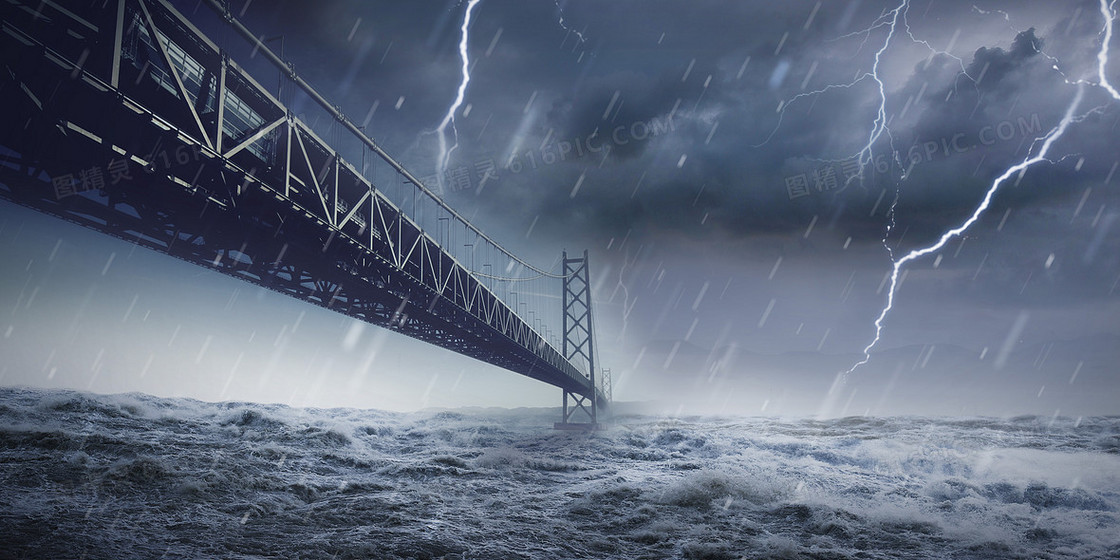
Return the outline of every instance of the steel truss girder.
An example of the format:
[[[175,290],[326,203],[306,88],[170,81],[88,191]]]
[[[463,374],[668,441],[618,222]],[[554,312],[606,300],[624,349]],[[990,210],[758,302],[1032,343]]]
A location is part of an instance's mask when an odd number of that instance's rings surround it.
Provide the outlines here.
[[[83,13],[89,24],[59,16],[57,27],[4,12],[0,54],[10,70],[0,78],[0,95],[14,109],[2,117],[1,143],[21,154],[19,164],[0,168],[1,197],[218,271],[444,347],[586,396],[596,393],[594,386],[563,356],[350,165],[163,0],[120,0],[89,5]],[[127,64],[122,53],[132,10],[138,10],[176,83],[177,96],[148,84],[144,69]],[[53,194],[49,179],[112,160],[128,161],[135,178],[62,199]],[[209,104],[201,97],[192,103],[168,47],[172,42],[199,63],[216,88],[217,111],[199,112]],[[225,132],[226,102],[231,91],[263,117],[262,126],[233,138]]]

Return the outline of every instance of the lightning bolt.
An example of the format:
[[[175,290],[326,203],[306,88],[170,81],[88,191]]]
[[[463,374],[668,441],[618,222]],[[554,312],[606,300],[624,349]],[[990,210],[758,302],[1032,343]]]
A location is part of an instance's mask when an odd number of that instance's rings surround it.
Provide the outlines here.
[[[968,219],[958,226],[945,232],[936,242],[923,248],[913,250],[898,260],[894,260],[890,280],[887,303],[875,321],[876,331],[874,339],[863,350],[864,358],[847,370],[845,376],[869,361],[871,351],[877,344],[881,337],[883,322],[893,307],[899,273],[907,263],[942,249],[949,240],[962,234],[975,223],[989,206],[995,194],[1006,180],[1017,173],[1024,173],[1030,166],[1043,161],[1050,161],[1046,157],[1053,143],[1064,134],[1069,124],[1075,120],[1075,112],[1083,97],[1083,88],[1079,87],[1075,96],[1060,123],[1046,135],[1032,142],[1031,152],[1040,139],[1043,145],[1035,156],[1028,155],[1023,161],[1009,168],[993,181],[979,205],[975,209]]]
[[[1100,10],[1105,22],[1102,40],[1102,45],[1097,55],[1098,63],[1099,86],[1109,93],[1109,95],[1115,99],[1120,100],[1120,93],[1111,85],[1106,76],[1106,69],[1108,62],[1108,51],[1112,36],[1113,28],[1113,23],[1116,16],[1114,8],[1117,0],[1113,0],[1110,4],[1103,0],[1099,0]]]
[[[750,147],[758,148],[768,144],[780,129],[787,109],[797,101],[840,89],[849,89],[868,80],[874,82],[878,95],[878,106],[865,144],[855,153],[840,159],[816,159],[822,163],[838,163],[854,159],[858,162],[858,173],[847,178],[844,184],[845,188],[856,180],[862,181],[866,167],[874,162],[874,145],[885,135],[890,143],[895,162],[900,169],[904,167],[897,150],[893,146],[894,140],[889,127],[886,107],[887,101],[886,87],[879,74],[882,57],[889,49],[900,26],[910,41],[929,49],[931,60],[934,55],[944,55],[956,61],[960,69],[958,76],[964,76],[975,85],[976,81],[967,71],[963,60],[949,52],[936,49],[927,41],[915,37],[908,21],[910,0],[902,0],[892,9],[883,11],[867,28],[837,37],[833,41],[863,35],[859,51],[867,44],[873,31],[886,27],[886,36],[875,53],[871,70],[863,73],[846,83],[828,85],[817,90],[801,93],[780,103],[778,121],[767,137],[761,142]],[[905,171],[899,179],[905,179]],[[893,225],[892,217],[889,226]]]
[[[1023,161],[1009,168],[992,182],[981,202],[966,220],[958,226],[945,232],[936,242],[928,246],[913,250],[898,260],[893,260],[887,302],[875,321],[875,338],[863,349],[863,358],[842,374],[842,379],[870,360],[870,353],[880,340],[884,321],[893,307],[900,272],[907,263],[940,250],[953,238],[962,234],[973,225],[988,208],[993,198],[1005,181],[1016,174],[1025,173],[1028,168],[1047,159],[1047,155],[1053,143],[1063,136],[1069,125],[1077,120],[1075,113],[1082,100],[1085,90],[1079,82],[1077,92],[1059,124],[1044,136],[1035,140]],[[1109,61],[1108,53],[1113,29],[1115,0],[1110,4],[1105,0],[1100,0],[1100,9],[1104,22],[1103,38],[1097,54],[1098,66],[1098,86],[1105,90],[1113,99],[1120,100],[1120,94],[1107,79],[1106,68]],[[1030,155],[1041,140],[1041,147],[1035,155]],[[893,226],[893,215],[890,222]]]
[[[882,55],[889,47],[902,10],[908,5],[908,0],[904,0],[896,8],[883,14],[866,29],[839,37],[838,39],[864,34],[864,40],[860,47],[868,40],[871,32],[883,26],[889,26],[888,35],[876,53],[871,71],[861,74],[851,81],[843,84],[831,84],[816,90],[799,94],[781,103],[778,121],[767,137],[761,142],[750,147],[758,148],[768,144],[780,129],[787,109],[793,104],[802,99],[816,96],[837,89],[849,89],[869,79],[875,81],[880,97],[880,103],[876,113],[876,118],[869,134],[869,142],[853,157],[858,157],[861,169],[870,161],[872,146],[886,130],[886,102],[885,87],[878,75],[879,65]]]
[[[890,12],[891,16],[889,26],[888,34],[881,48],[876,52],[870,77],[876,83],[880,101],[867,144],[857,154],[861,172],[866,165],[872,162],[873,156],[872,147],[884,132],[891,136],[887,127],[886,104],[886,96],[885,87],[878,74],[880,61],[883,54],[888,48],[892,39],[900,17],[904,8],[908,8],[909,0],[904,0],[901,4]]]
[[[436,130],[439,142],[439,158],[437,164],[437,177],[441,185],[452,153],[458,148],[457,133],[454,122],[454,115],[463,102],[466,90],[471,78],[470,74],[468,49],[469,29],[472,13],[481,0],[468,0],[460,30],[461,36],[458,47],[461,63],[461,80],[458,86],[456,96]],[[447,133],[449,126],[454,137],[453,145],[448,147]]]
[[[1083,80],[1070,80],[1067,74],[1062,70],[1059,59],[1051,55],[1044,50],[1036,43],[1032,43],[1032,48],[1038,53],[1042,55],[1052,62],[1052,69],[1060,75],[1067,84],[1077,84],[1090,83]],[[984,10],[974,5],[972,8],[974,12],[983,15],[991,15],[995,14],[1001,16],[1007,23],[1009,28],[1017,34],[1023,33],[1013,22],[1009,13],[1002,10]]]
[[[1099,7],[1104,23],[1102,42],[1102,48],[1097,52],[1098,68],[1098,82],[1083,80],[1071,80],[1061,68],[1058,59],[1034,45],[1035,50],[1053,62],[1052,69],[1059,73],[1068,84],[1087,84],[1102,88],[1114,99],[1120,100],[1120,93],[1111,85],[1106,76],[1106,66],[1108,62],[1108,55],[1107,51],[1110,44],[1113,30],[1113,23],[1116,17],[1115,10],[1116,1],[1099,0]],[[973,11],[983,15],[996,14],[1000,15],[1017,34],[1021,31],[1013,25],[1009,14],[1002,10],[983,10],[973,5]]]

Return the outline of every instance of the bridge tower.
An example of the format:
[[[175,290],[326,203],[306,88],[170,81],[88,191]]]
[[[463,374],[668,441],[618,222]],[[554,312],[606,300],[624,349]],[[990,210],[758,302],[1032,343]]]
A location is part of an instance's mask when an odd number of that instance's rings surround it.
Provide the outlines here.
[[[562,354],[572,364],[586,364],[591,390],[587,395],[562,389],[562,421],[555,424],[555,429],[572,430],[592,430],[598,428],[599,394],[596,381],[595,353],[588,254],[585,249],[581,257],[569,258],[567,252],[563,252],[563,283],[562,287],[563,329]]]

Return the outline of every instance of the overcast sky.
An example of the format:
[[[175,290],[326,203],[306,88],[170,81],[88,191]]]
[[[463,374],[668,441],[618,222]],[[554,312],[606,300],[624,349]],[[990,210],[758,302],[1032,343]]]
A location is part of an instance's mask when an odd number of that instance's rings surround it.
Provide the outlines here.
[[[1120,226],[1117,222],[1120,103],[1098,86],[1097,59],[1105,21],[1097,1],[913,1],[907,4],[876,1],[720,2],[481,0],[468,34],[471,80],[455,122],[460,147],[451,158],[443,196],[481,228],[532,261],[548,265],[562,249],[591,251],[604,366],[613,369],[618,399],[657,401],[666,408],[744,414],[908,414],[1115,413],[1120,392]],[[13,312],[4,344],[4,382],[316,404],[383,407],[556,404],[557,390],[401,338],[204,271],[4,204],[2,288]],[[284,58],[419,177],[435,175],[438,143],[432,133],[455,95],[459,74],[458,40],[465,5],[458,2],[256,1],[233,8],[257,35],[284,35]],[[1080,87],[1085,95],[1067,132],[1050,148],[1049,159],[1006,181],[988,210],[964,236],[908,266],[870,362],[838,382],[836,376],[861,358],[887,294],[884,282],[894,256],[928,245],[969,217],[996,176],[1025,158],[1065,115]],[[50,338],[65,329],[83,329],[96,341]],[[214,14],[185,0],[180,9],[201,22]],[[122,340],[141,335],[161,340],[140,350]],[[276,84],[275,70],[251,64],[264,84]],[[498,174],[479,186],[478,170],[493,162]],[[869,146],[881,107],[888,127]],[[372,359],[379,375],[354,376]],[[1106,74],[1120,84],[1115,63]]]

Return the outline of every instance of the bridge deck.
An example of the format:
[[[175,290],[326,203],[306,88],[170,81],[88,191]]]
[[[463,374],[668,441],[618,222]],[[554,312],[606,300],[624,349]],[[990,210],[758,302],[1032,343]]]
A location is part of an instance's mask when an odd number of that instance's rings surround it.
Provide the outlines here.
[[[0,52],[7,70],[0,78],[0,96],[7,108],[0,117],[0,142],[5,148],[0,165],[0,197],[404,334],[590,398],[602,405],[607,401],[588,374],[577,367],[343,157],[164,0],[120,0],[68,13],[46,1],[38,18],[31,11],[4,6]]]

